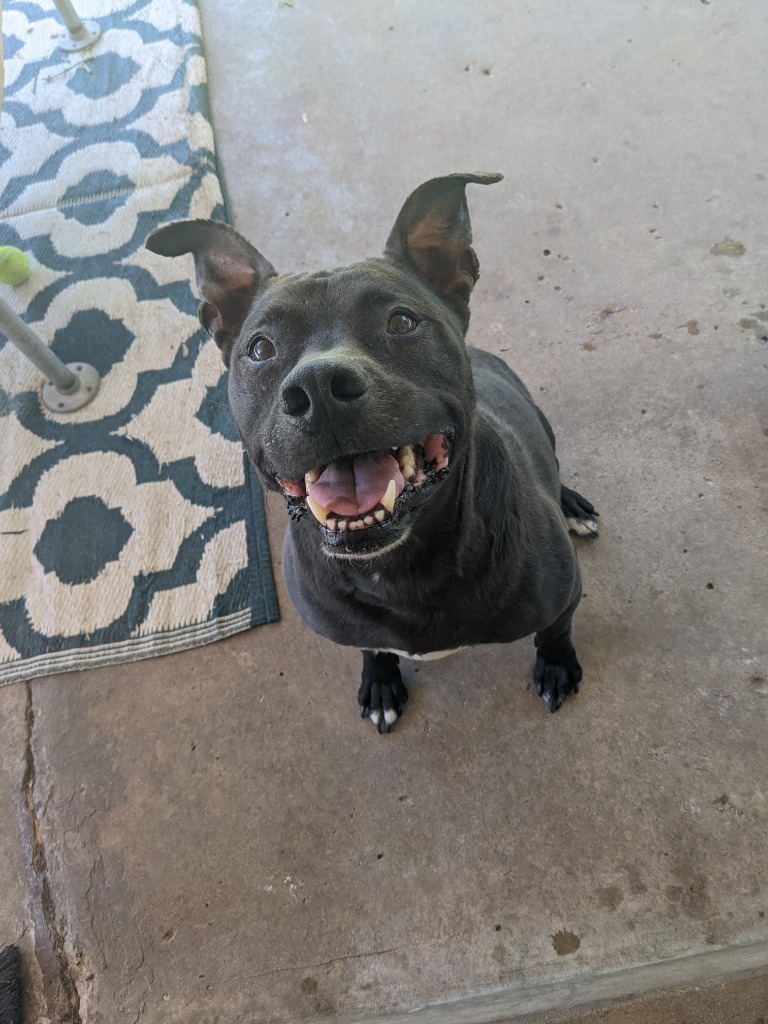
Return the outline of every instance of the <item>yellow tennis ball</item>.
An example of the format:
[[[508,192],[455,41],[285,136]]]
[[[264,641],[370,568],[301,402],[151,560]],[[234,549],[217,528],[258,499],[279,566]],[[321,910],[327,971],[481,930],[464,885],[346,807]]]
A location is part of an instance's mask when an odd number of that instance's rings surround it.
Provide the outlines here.
[[[15,285],[22,283],[30,275],[30,266],[28,258],[21,250],[12,246],[0,246],[0,283]]]

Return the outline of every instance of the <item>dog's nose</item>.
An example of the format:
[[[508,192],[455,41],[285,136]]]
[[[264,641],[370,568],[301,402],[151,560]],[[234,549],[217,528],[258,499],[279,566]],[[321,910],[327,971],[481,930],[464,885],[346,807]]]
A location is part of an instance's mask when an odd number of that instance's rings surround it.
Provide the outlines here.
[[[361,399],[368,392],[369,382],[361,368],[339,362],[317,361],[298,365],[285,380],[282,387],[282,405],[284,413],[292,417],[311,420],[320,409],[329,414]]]

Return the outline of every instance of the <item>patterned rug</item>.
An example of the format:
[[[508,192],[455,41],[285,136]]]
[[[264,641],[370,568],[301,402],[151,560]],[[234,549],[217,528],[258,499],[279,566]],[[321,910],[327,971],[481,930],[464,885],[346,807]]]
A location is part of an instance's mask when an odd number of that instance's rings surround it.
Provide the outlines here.
[[[67,56],[55,46],[62,27],[50,0],[19,0],[4,10],[5,95],[0,124],[0,245],[15,245],[30,256],[32,275],[19,287],[0,286],[0,294],[66,363],[84,360],[101,374],[100,392],[91,405],[68,415],[52,415],[40,402],[40,375],[11,344],[0,341],[0,683],[161,654],[212,641],[278,617],[261,490],[246,462],[227,405],[226,380],[218,349],[198,327],[191,261],[156,258],[142,247],[148,234],[163,222],[190,217],[227,219],[215,159],[197,7],[184,0],[77,0],[78,15],[99,23],[103,35],[91,50]]]

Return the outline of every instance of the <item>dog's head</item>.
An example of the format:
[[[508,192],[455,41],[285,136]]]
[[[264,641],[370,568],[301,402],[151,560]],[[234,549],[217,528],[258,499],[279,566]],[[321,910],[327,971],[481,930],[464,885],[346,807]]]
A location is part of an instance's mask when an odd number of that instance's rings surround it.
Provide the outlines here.
[[[383,256],[331,271],[279,276],[269,261],[228,225],[201,220],[172,223],[151,234],[147,248],[166,257],[193,253],[201,299],[200,322],[216,342],[230,371],[229,396],[236,425],[247,452],[269,488],[282,490],[294,519],[310,510],[306,528],[317,528],[326,552],[341,557],[372,557],[404,539],[412,519],[466,449],[474,413],[474,388],[464,338],[469,319],[469,297],[478,275],[465,193],[467,183],[489,184],[501,180],[501,174],[456,174],[427,181],[408,197],[390,234]]]

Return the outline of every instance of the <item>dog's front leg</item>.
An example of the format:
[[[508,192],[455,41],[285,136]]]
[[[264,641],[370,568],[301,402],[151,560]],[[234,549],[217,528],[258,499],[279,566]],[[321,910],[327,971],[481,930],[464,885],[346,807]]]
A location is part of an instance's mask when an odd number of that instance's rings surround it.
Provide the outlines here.
[[[537,657],[533,672],[533,677],[537,692],[552,712],[557,711],[570,693],[578,693],[582,672],[571,638],[571,619],[580,599],[577,599],[552,625],[536,633],[534,640],[537,651]]]
[[[402,712],[403,706],[408,698],[407,690],[401,679],[398,656],[392,653],[363,650],[363,664],[361,685],[357,695],[362,717],[369,717],[380,733],[387,733]]]

